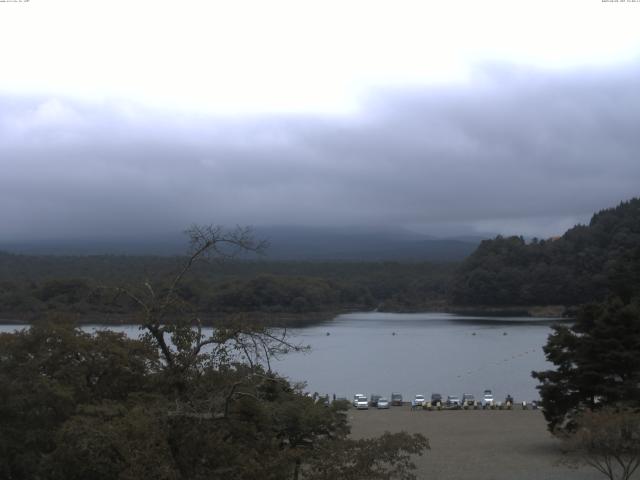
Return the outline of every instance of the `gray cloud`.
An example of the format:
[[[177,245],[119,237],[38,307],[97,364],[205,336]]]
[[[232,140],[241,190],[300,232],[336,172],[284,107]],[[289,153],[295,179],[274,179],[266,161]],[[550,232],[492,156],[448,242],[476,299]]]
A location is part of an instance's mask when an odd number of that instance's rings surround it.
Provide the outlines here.
[[[503,65],[480,69],[469,85],[379,90],[367,96],[359,112],[351,116],[278,115],[251,117],[223,117],[152,112],[125,103],[83,104],[63,99],[0,97],[0,240],[91,235],[117,235],[178,230],[193,222],[254,224],[397,225],[431,231],[501,231],[543,236],[558,233],[575,222],[587,220],[592,212],[638,194],[640,182],[640,84],[640,65],[603,71],[586,70],[567,73],[531,71]]]

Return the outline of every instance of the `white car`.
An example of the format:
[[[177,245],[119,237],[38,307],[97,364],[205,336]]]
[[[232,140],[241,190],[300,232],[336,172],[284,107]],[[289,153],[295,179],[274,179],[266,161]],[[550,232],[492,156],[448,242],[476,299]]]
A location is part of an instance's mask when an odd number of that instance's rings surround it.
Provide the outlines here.
[[[381,398],[379,398],[377,402],[377,408],[380,409],[389,409],[390,407],[390,403],[388,399],[383,397]]]
[[[360,409],[368,409],[369,407],[369,402],[366,396],[357,394],[354,398],[354,400],[353,404],[355,408]]]
[[[494,398],[491,390],[485,390],[483,394],[482,403],[482,407],[485,408],[491,408],[494,404]]]
[[[357,403],[360,398],[366,398],[365,395],[361,394],[357,393],[359,394],[355,394],[353,398],[352,404],[355,408],[357,405]]]
[[[416,394],[413,401],[412,400],[412,405],[417,407],[418,406],[422,406],[426,403],[424,395],[418,394]]]

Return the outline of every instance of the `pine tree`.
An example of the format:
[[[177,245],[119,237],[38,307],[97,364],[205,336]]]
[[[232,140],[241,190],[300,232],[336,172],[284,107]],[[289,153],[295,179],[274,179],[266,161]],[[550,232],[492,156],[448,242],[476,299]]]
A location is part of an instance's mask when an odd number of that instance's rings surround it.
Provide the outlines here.
[[[626,303],[616,297],[601,304],[592,304],[581,307],[574,326],[557,326],[544,349],[547,359],[555,365],[557,369],[532,373],[541,383],[538,387],[541,394],[545,417],[551,431],[572,430],[575,425],[575,416],[585,410],[591,410],[610,405],[635,408],[640,407],[640,299]]]

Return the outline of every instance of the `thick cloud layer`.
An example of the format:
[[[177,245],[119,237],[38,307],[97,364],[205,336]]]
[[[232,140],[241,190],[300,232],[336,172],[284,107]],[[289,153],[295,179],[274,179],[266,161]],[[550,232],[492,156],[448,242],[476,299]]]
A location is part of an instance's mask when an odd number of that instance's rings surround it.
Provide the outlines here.
[[[79,104],[60,98],[0,98],[0,240],[109,235],[126,235],[177,230],[193,222],[236,224],[372,225],[407,226],[431,233],[483,231],[545,236],[560,233],[575,222],[588,220],[591,213],[640,193],[640,66],[604,71],[578,71],[561,74],[497,66],[480,70],[471,85],[373,91],[363,102],[359,112],[351,116],[305,116],[215,117],[147,111],[125,102]]]

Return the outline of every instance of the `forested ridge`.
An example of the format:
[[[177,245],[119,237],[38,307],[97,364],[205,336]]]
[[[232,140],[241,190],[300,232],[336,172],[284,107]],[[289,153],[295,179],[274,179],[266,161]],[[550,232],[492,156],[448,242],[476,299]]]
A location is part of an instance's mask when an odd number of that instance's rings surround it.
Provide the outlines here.
[[[482,242],[476,251],[461,264],[452,282],[450,296],[452,303],[460,305],[578,305],[589,302],[602,300],[612,293],[628,299],[640,290],[640,199],[634,198],[610,209],[606,209],[594,214],[588,225],[578,225],[568,230],[561,238],[544,240],[534,239],[528,243],[523,237],[500,237]]]

